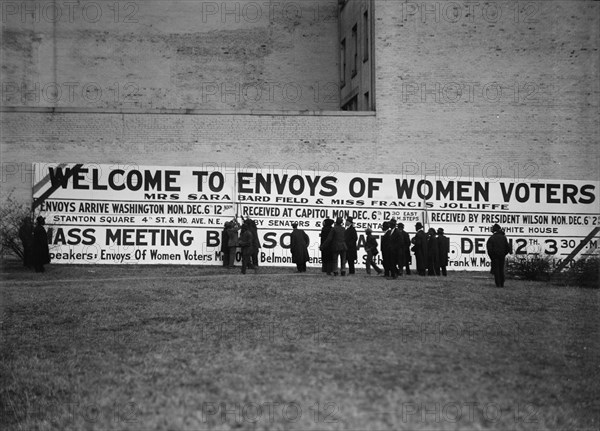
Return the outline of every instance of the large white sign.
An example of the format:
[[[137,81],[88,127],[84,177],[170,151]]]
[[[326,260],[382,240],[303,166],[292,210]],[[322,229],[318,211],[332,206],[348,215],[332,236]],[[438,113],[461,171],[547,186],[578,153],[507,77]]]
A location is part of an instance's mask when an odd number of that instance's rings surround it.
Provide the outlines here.
[[[49,233],[53,263],[148,264],[220,264],[221,234],[224,223],[235,217],[255,219],[262,247],[258,255],[262,265],[290,265],[289,236],[294,220],[310,236],[311,265],[320,266],[319,235],[324,219],[353,216],[359,236],[358,266],[364,264],[364,229],[371,228],[376,236],[381,234],[381,223],[391,218],[403,223],[412,237],[416,221],[424,223],[426,228],[443,228],[451,243],[450,269],[485,270],[490,266],[484,246],[492,225],[497,222],[504,228],[515,254],[537,253],[563,260],[600,223],[597,181],[540,180],[533,182],[519,182],[501,179],[493,181],[481,179],[429,179],[424,177],[266,169],[207,168],[36,163],[34,167],[33,203],[36,213],[45,216]],[[579,254],[584,256],[594,251],[598,242],[594,238]]]

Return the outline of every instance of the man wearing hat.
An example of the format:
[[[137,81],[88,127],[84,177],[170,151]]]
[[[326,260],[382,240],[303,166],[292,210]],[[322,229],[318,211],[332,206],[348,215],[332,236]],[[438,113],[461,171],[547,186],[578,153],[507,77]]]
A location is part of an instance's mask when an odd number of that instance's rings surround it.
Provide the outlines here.
[[[510,245],[504,233],[499,224],[494,224],[492,227],[492,234],[489,238],[486,244],[487,252],[491,261],[491,270],[494,275],[496,287],[504,287],[504,282],[505,278],[504,273],[505,260],[506,256],[511,253]]]
[[[346,245],[347,249],[346,253],[346,257],[348,265],[348,274],[350,275],[355,274],[355,262],[357,258],[357,244],[358,236],[356,230],[354,226],[352,217],[347,217],[346,221],[345,238]]]
[[[411,275],[410,266],[412,260],[410,252],[410,248],[411,240],[409,235],[404,229],[404,223],[398,223],[397,228],[402,238],[403,252],[403,261],[399,263],[399,270],[401,275],[405,266],[406,269],[406,275]]]
[[[402,275],[403,255],[403,238],[397,228],[396,220],[392,218],[389,220],[390,232],[390,261],[389,265],[390,271],[390,278],[395,279],[400,275]]]
[[[378,267],[374,260],[376,255],[379,253],[377,249],[378,245],[376,238],[372,234],[372,229],[368,228],[365,231],[366,237],[365,246],[365,250],[367,254],[366,265],[366,270],[367,274],[371,275],[371,267],[373,267],[377,273],[377,274],[381,274],[382,270]]]
[[[416,262],[417,271],[420,276],[426,276],[427,256],[427,234],[424,232],[422,222],[417,222],[415,226],[416,231],[417,231],[411,242],[413,243],[412,251],[413,251],[415,256]]]
[[[297,272],[306,272],[306,264],[309,260],[309,256],[308,247],[310,243],[310,239],[303,229],[298,229],[298,223],[293,221],[292,226],[293,230],[290,237],[290,249],[292,256],[292,262],[296,264]]]
[[[345,276],[346,254],[347,246],[345,240],[345,230],[343,224],[343,217],[336,217],[335,225],[331,230],[325,242],[321,246],[322,250],[330,246],[334,254],[333,275],[338,276],[338,260],[340,265],[340,275]]]
[[[444,276],[447,276],[447,271],[448,259],[450,248],[450,242],[449,238],[444,235],[444,229],[439,227],[437,231],[438,245],[438,263],[441,270],[441,274]]]
[[[44,272],[44,265],[50,263],[50,258],[47,233],[44,227],[45,223],[44,217],[38,216],[36,220],[36,225],[33,231],[33,236],[32,255],[35,272]]]
[[[388,221],[384,221],[382,224],[382,230],[383,234],[381,238],[381,245],[382,263],[384,272],[383,274],[386,278],[390,276],[390,237],[391,233],[390,226]]]

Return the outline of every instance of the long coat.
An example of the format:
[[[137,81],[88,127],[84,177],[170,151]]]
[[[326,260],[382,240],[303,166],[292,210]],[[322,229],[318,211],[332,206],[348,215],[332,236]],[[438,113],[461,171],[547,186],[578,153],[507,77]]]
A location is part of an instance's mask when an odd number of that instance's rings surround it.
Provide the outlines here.
[[[308,247],[310,240],[307,234],[301,229],[296,229],[292,230],[291,237],[291,243],[290,248],[292,256],[292,263],[303,263],[309,261]]]
[[[405,258],[404,254],[405,248],[405,243],[404,245],[405,238],[402,233],[398,228],[394,228],[391,233],[390,238],[390,248],[391,254],[392,264],[396,264],[402,267],[405,263]]]
[[[253,254],[254,250],[253,242],[254,236],[250,230],[251,229],[244,228],[241,232],[238,243],[241,248],[243,256],[250,256]]]
[[[418,269],[423,269],[426,267],[427,257],[427,235],[421,228],[415,235],[412,239],[414,245],[413,249]]]
[[[490,236],[486,244],[488,254],[491,259],[505,259],[506,255],[510,253],[510,245],[503,231],[499,231]]]
[[[400,233],[403,239],[403,256],[404,260],[401,264],[402,266],[409,265],[412,261],[410,251],[411,244],[411,240],[409,235],[406,231],[402,230],[401,231]]]
[[[343,226],[336,224],[329,233],[324,245],[326,247],[330,247],[334,252],[338,252],[342,251],[347,250],[347,246],[345,240],[345,230]]]
[[[391,257],[391,244],[390,240],[391,236],[391,230],[386,230],[386,231],[381,238],[381,248],[382,258],[384,262],[385,265],[388,265],[388,263]]]
[[[439,264],[442,268],[448,266],[450,247],[450,239],[442,234],[438,234],[438,248]]]
[[[32,251],[33,263],[35,266],[39,266],[50,263],[50,258],[47,233],[45,229],[41,224],[37,224],[33,232],[33,240]]]
[[[330,272],[334,270],[332,266],[334,261],[333,249],[329,246],[325,247],[324,245],[332,228],[332,225],[324,225],[321,230],[320,235],[320,246],[322,261],[322,272]]]
[[[439,260],[438,262],[439,254],[438,241],[437,237],[435,233],[427,233],[427,267],[435,271],[439,266]]]
[[[357,256],[357,244],[358,236],[355,228],[352,225],[345,229],[344,234],[344,239],[346,244],[347,250],[346,257],[348,261],[352,261],[356,260]]]

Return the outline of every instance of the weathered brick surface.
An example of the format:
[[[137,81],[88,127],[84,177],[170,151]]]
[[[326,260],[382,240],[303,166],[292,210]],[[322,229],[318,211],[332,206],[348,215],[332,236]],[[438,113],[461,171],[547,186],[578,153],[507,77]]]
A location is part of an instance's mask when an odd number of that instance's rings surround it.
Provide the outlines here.
[[[116,71],[129,70],[135,74],[147,74],[148,89],[139,114],[2,112],[2,189],[24,199],[30,192],[30,178],[25,170],[32,161],[59,161],[172,165],[284,166],[295,163],[303,169],[332,171],[436,174],[517,178],[599,179],[599,41],[600,3],[589,1],[504,2],[470,3],[455,17],[447,8],[453,2],[405,2],[390,0],[375,3],[376,115],[232,115],[236,110],[327,109],[322,101],[331,91],[326,84],[337,78],[337,55],[333,56],[331,80],[315,58],[327,58],[329,47],[319,47],[324,37],[335,48],[335,37],[324,23],[295,25],[296,30],[281,33],[296,36],[291,46],[284,40],[273,41],[269,62],[249,73],[255,80],[260,72],[282,73],[284,83],[293,72],[309,98],[322,102],[299,106],[293,103],[231,102],[233,95],[212,104],[213,115],[143,114],[157,107],[184,108],[199,95],[193,79],[169,86],[195,64],[189,59],[182,64],[177,58],[157,58],[156,69],[128,64],[114,66]],[[181,33],[165,38],[146,39],[143,33],[130,43],[114,40],[113,51],[128,50],[122,57],[126,63],[132,51],[163,53],[168,40],[177,39],[180,47],[196,46],[197,40],[179,43],[193,33],[191,20],[182,9],[163,23],[157,15],[153,25],[173,31],[172,24],[182,19]],[[258,41],[284,24],[255,28],[240,23],[240,28],[229,28],[230,35],[211,39],[231,42],[231,47],[238,47],[254,33]],[[76,43],[58,50],[62,64],[75,75],[82,67],[77,61],[90,60],[91,51],[100,55],[89,34],[83,40],[88,56],[73,56]],[[216,55],[209,79],[238,80],[243,75],[221,75],[233,69],[228,61]],[[30,76],[38,63],[23,61],[2,69],[13,76]],[[24,40],[12,38],[15,50],[38,42],[33,33]],[[107,62],[98,67],[102,73],[112,70]],[[240,67],[245,54],[238,53],[234,57]],[[502,11],[500,17],[493,16],[493,7]],[[250,52],[248,64],[259,57]],[[96,66],[82,68],[90,73]],[[420,15],[422,8],[433,12]]]
[[[337,83],[337,5],[335,1],[287,0],[274,2],[245,0],[209,1],[170,0],[166,1],[96,1],[68,2],[30,1],[9,1],[2,5],[3,103],[12,106],[40,106],[154,109],[158,108],[224,110],[258,109],[310,110],[337,109],[338,97],[327,97],[323,89]]]

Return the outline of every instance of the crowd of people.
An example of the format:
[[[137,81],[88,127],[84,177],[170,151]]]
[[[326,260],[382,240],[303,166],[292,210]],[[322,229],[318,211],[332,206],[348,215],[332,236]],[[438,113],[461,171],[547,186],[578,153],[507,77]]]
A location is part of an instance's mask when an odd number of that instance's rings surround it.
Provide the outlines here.
[[[442,228],[436,230],[432,228],[425,234],[422,223],[417,223],[415,227],[417,232],[413,238],[404,230],[404,225],[392,219],[382,224],[381,247],[381,262],[383,269],[378,267],[379,244],[371,229],[365,229],[366,241],[364,247],[367,254],[365,266],[367,274],[371,274],[372,268],[378,274],[393,279],[404,274],[411,275],[412,253],[415,257],[417,275],[447,275],[448,256],[450,251],[450,243]],[[322,269],[327,275],[342,276],[355,274],[358,248],[358,236],[352,216],[344,220],[341,216],[334,220],[325,218],[320,234],[320,246]],[[221,250],[224,267],[234,268],[237,248],[241,248],[242,266],[242,273],[246,273],[247,269],[259,269],[258,250],[261,247],[256,224],[252,219],[246,218],[240,225],[236,219],[225,223],[221,239]],[[306,272],[306,266],[310,258],[309,252],[310,240],[306,232],[298,227],[298,223],[292,223],[292,231],[290,235],[290,249],[292,260],[298,272]]]
[[[404,224],[391,219],[382,223],[380,245],[371,228],[366,228],[364,247],[366,254],[365,268],[368,275],[372,275],[372,270],[389,279],[396,279],[404,274],[411,275],[412,256],[414,255],[416,272],[419,276],[446,276],[450,250],[450,240],[444,233],[444,228],[429,228],[426,232],[421,221],[415,224],[415,235],[411,238],[404,228]],[[358,250],[358,236],[352,216],[347,218],[337,217],[336,221],[328,218],[323,221],[320,237],[321,270],[328,275],[335,276],[355,275]],[[221,249],[224,267],[234,268],[237,247],[241,248],[242,264],[242,273],[246,273],[247,269],[259,270],[258,250],[261,246],[258,235],[256,223],[250,219],[244,219],[241,226],[236,219],[225,223],[222,234]],[[487,242],[487,249],[491,262],[491,271],[494,275],[496,287],[504,287],[504,265],[506,255],[511,252],[509,243],[500,226],[496,223],[492,228],[492,235]],[[297,272],[306,272],[307,263],[310,259],[309,251],[310,239],[303,229],[298,228],[298,223],[292,223],[292,231],[290,235],[290,249],[292,261],[296,266]],[[381,259],[376,258],[381,251]],[[382,265],[380,269],[378,262]]]
[[[380,248],[382,269],[376,263],[379,252],[379,244],[371,229],[367,228],[365,232],[366,238],[364,247],[366,252],[366,273],[371,274],[373,269],[377,273],[391,279],[395,279],[404,274],[411,275],[412,253],[415,257],[417,274],[423,276],[447,275],[448,256],[450,251],[450,245],[449,238],[445,236],[442,227],[437,230],[431,228],[425,234],[423,226],[420,222],[415,225],[416,233],[412,240],[404,228],[404,224],[393,219],[383,222]],[[335,222],[331,219],[324,220],[322,229],[320,233],[320,248],[322,260],[322,271],[330,275],[346,276],[346,263],[348,266],[348,275],[355,274],[355,263],[357,256],[357,245],[358,237],[354,224],[353,218],[348,217],[344,223],[343,217],[338,217]]]
[[[426,233],[421,222],[415,224],[416,234],[411,238],[404,228],[404,224],[391,219],[382,223],[381,245],[369,227],[365,231],[366,273],[370,275],[373,271],[389,279],[396,279],[404,274],[411,275],[412,254],[415,258],[416,272],[419,276],[446,276],[450,250],[450,239],[444,235],[444,228],[429,228]],[[328,275],[355,275],[358,249],[358,236],[352,216],[347,218],[338,217],[335,221],[329,218],[324,220],[320,234],[321,270]],[[230,268],[235,266],[237,248],[241,249],[241,271],[244,275],[248,269],[258,270],[260,242],[256,222],[249,218],[244,219],[240,226],[236,218],[224,224],[221,239],[221,253],[223,266]],[[23,245],[23,261],[25,266],[34,268],[36,272],[44,272],[44,264],[51,263],[44,217],[38,216],[34,228],[28,217],[24,219],[19,230],[19,236]],[[496,287],[504,287],[504,274],[505,258],[512,250],[502,228],[496,223],[492,228],[492,235],[487,242],[487,250],[491,263],[491,271],[494,275]],[[298,223],[292,223],[292,231],[290,235],[290,252],[298,272],[306,272],[310,256],[308,250],[311,241],[305,231],[298,228]],[[381,268],[377,265],[379,252],[381,247]]]

